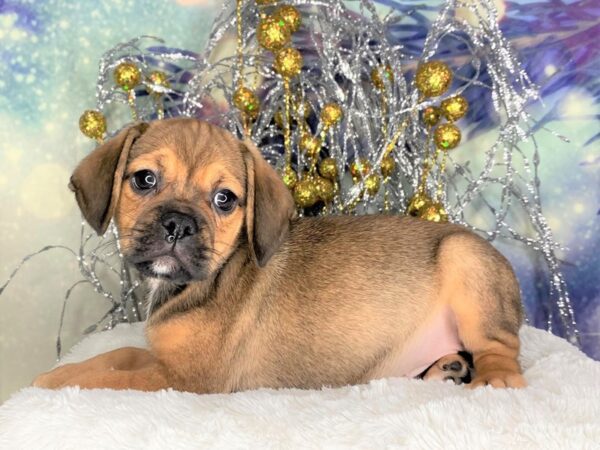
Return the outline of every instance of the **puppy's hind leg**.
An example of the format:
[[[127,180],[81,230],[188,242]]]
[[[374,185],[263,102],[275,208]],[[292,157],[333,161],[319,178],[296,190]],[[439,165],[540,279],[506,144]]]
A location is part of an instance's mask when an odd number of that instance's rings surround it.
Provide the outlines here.
[[[455,315],[459,337],[466,351],[472,353],[475,374],[470,387],[484,386],[521,388],[526,386],[518,361],[520,343],[518,333],[522,320],[522,308],[518,283],[510,265],[502,255],[486,242],[478,237],[467,233],[457,233],[443,239],[438,252],[442,300],[450,306]]]
[[[459,353],[447,355],[439,359],[431,366],[419,377],[427,381],[432,380],[444,381],[451,380],[457,385],[471,382],[471,367],[472,359],[471,355],[466,352],[459,352]]]

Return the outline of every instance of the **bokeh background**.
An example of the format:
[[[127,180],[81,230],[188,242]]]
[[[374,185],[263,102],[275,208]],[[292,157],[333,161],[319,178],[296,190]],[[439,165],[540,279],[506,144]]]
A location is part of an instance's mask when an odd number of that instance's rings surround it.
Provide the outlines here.
[[[77,122],[82,110],[93,107],[98,61],[103,52],[117,43],[142,34],[163,37],[170,46],[201,52],[222,0],[105,0],[101,2],[90,0],[0,0],[0,286],[24,256],[52,243],[78,249],[81,219],[66,183],[75,164],[94,147],[78,130]],[[571,139],[567,144],[542,128],[536,135],[541,151],[541,189],[544,211],[557,239],[566,249],[560,254],[579,326],[583,351],[600,360],[600,124],[600,3],[596,1],[497,1],[503,31],[520,54],[526,70],[541,89],[544,101],[530,106],[530,113],[553,131]],[[54,363],[56,337],[65,290],[80,277],[73,257],[57,249],[29,260],[0,298],[0,402]],[[547,312],[545,304],[548,295],[543,264],[524,249],[498,243],[517,270],[532,325],[544,327]],[[65,315],[62,346],[67,349],[81,338],[84,329],[103,315],[108,305],[92,292],[82,289],[74,292]],[[486,135],[482,133],[460,147],[473,160]],[[380,0],[378,5],[383,14],[390,8],[405,8],[416,2]],[[440,1],[419,1],[427,6],[433,15]]]

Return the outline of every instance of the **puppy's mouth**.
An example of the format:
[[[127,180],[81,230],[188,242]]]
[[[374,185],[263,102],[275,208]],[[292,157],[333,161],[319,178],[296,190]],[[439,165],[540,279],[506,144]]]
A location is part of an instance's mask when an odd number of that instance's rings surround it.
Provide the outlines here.
[[[190,279],[191,275],[183,266],[177,257],[173,256],[165,255],[156,258],[134,262],[134,266],[143,276],[156,278],[160,278],[172,281],[186,281]]]
[[[134,266],[142,276],[147,277],[161,279],[178,284],[185,284],[191,281],[204,278],[204,271],[199,271],[188,268],[184,262],[174,253],[151,257],[140,257],[130,259]]]

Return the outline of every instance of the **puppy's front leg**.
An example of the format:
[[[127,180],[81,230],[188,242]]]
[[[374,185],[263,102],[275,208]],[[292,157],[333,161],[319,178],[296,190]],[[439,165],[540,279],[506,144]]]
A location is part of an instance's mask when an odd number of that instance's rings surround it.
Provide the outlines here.
[[[132,347],[126,347],[102,354],[80,363],[68,364],[57,368],[49,372],[42,374],[35,379],[33,386],[54,389],[70,386],[78,386],[89,389],[98,388],[123,389],[133,389],[149,391],[162,389],[168,387],[166,370],[154,356],[146,350]]]
[[[99,389],[104,388],[108,389],[121,390],[130,389],[144,391],[155,391],[168,388],[169,384],[164,369],[158,365],[153,364],[149,366],[135,370],[107,370],[82,374],[65,380],[58,386],[54,386],[54,388],[60,388],[70,386],[78,386],[84,389]]]

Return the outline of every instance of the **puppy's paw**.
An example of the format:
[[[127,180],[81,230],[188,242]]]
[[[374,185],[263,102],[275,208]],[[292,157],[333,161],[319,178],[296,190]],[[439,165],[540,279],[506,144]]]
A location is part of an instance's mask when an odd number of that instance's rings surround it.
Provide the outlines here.
[[[33,387],[36,387],[50,389],[58,389],[67,385],[68,385],[68,380],[76,374],[75,364],[67,364],[57,368],[48,372],[43,373],[36,377],[32,384]]]
[[[35,387],[49,389],[56,389],[58,386],[57,380],[52,376],[51,377],[51,372],[47,372],[41,374],[36,377],[32,383],[32,386]]]
[[[524,378],[520,373],[505,371],[496,371],[492,372],[487,372],[479,374],[476,374],[472,382],[469,386],[469,388],[475,388],[488,385],[497,388],[523,388],[527,386],[527,384]]]
[[[470,365],[466,359],[460,354],[445,355],[437,361],[427,370],[423,376],[423,380],[452,380],[456,384],[460,384],[470,381]]]

